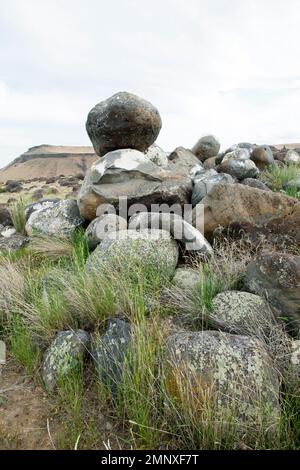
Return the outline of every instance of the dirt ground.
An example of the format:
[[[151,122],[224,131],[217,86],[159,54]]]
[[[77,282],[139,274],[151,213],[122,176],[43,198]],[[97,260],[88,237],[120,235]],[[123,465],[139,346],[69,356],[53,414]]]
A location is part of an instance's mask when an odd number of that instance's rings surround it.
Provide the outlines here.
[[[42,389],[37,385],[24,372],[13,360],[9,359],[6,365],[0,365],[0,450],[12,450],[16,449],[21,450],[48,450],[53,449],[47,428],[47,419],[50,419],[47,398]],[[49,421],[49,430],[51,427],[51,421]]]

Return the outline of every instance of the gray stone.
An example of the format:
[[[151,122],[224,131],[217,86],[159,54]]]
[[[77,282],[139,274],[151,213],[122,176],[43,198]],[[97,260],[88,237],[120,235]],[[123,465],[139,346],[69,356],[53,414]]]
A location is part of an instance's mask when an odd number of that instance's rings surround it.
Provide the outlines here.
[[[247,267],[245,278],[245,288],[249,291],[257,294],[266,298],[270,304],[277,312],[277,316],[286,322],[288,331],[298,334],[300,330],[300,257],[285,253],[273,252],[275,253],[265,253],[252,262]]]
[[[60,200],[58,199],[43,199],[41,200],[33,203],[25,207],[25,219],[27,223],[27,221],[32,213],[36,211],[42,210],[42,209],[54,207]]]
[[[175,272],[175,275],[173,279],[173,283],[178,287],[184,290],[189,291],[193,291],[200,282],[200,274],[197,270],[189,268],[183,267],[185,268],[177,268]]]
[[[134,204],[142,204],[149,210],[154,205],[166,204],[169,206],[175,204],[183,205],[189,203],[192,190],[192,182],[191,178],[180,173],[159,167],[147,159],[146,155],[136,150],[126,149],[108,153],[106,156],[96,162],[87,172],[78,197],[78,203],[81,215],[87,220],[92,220],[96,217],[99,206],[106,204],[112,205],[119,211],[120,197],[127,198],[127,207],[129,208]]]
[[[26,246],[28,244],[29,240],[28,238],[24,236],[19,234],[15,234],[7,238],[0,238],[0,251],[8,252],[15,251]]]
[[[163,230],[152,230],[144,229],[139,231],[131,230],[123,230],[116,232],[109,233],[107,236],[89,257],[87,261],[87,271],[96,271],[107,266],[111,269],[117,269],[122,266],[129,270],[134,270],[136,265],[145,269],[150,268],[169,278],[173,276],[177,265],[179,254],[178,244],[173,240],[168,232]]]
[[[174,171],[189,177],[194,177],[198,172],[203,170],[203,165],[195,155],[189,150],[182,147],[178,147],[172,152],[171,152],[168,158],[169,164],[168,169],[174,172]]]
[[[90,343],[90,335],[82,330],[78,330],[76,331],[63,331],[57,334],[46,353],[45,356],[42,367],[42,376],[46,390],[50,393],[54,391],[59,381],[65,379],[69,374],[74,372],[77,373],[81,371],[80,368],[83,362],[85,356],[89,349]]]
[[[117,215],[113,214],[104,214],[92,221],[86,230],[85,235],[88,241],[89,247],[93,249],[106,237],[108,233],[115,232],[119,230],[127,230],[127,221],[123,218]]]
[[[95,366],[100,383],[106,387],[111,392],[113,397],[117,398],[120,383],[122,380],[125,360],[129,359],[129,355],[131,343],[131,327],[129,323],[117,318],[114,318],[107,321],[106,333],[102,336],[93,344],[92,355]]]
[[[191,200],[193,206],[197,205],[212,189],[215,186],[219,184],[234,184],[234,179],[228,174],[221,174],[223,173],[218,174],[215,170],[209,170],[201,174],[203,175],[197,175],[196,177]]]
[[[173,237],[176,240],[182,244],[184,249],[190,252],[195,252],[200,253],[206,256],[210,256],[213,254],[213,250],[210,244],[205,239],[199,230],[196,229],[190,224],[177,214],[167,213],[155,213],[141,212],[131,217],[129,224],[129,229],[135,230],[148,229],[161,229],[170,233]]]
[[[300,165],[300,155],[297,151],[293,150],[288,150],[286,154],[284,160],[285,163],[294,164],[298,165],[299,163]]]
[[[272,151],[270,147],[266,145],[263,145],[259,146],[255,146],[252,151],[251,154],[251,159],[256,165],[259,169],[263,170],[264,168],[274,164],[274,159]]]
[[[144,151],[155,142],[161,129],[162,123],[158,110],[149,102],[133,94],[125,92],[121,92],[114,95],[106,100],[99,103],[91,110],[87,118],[86,129],[94,147],[96,154],[101,157],[114,150],[130,148]]]
[[[159,166],[165,168],[168,166],[168,158],[167,153],[162,150],[158,145],[154,144],[153,144],[145,151],[145,155],[147,159]]]
[[[34,234],[42,234],[47,236],[68,237],[72,235],[76,229],[80,227],[83,223],[83,219],[81,218],[77,204],[75,200],[64,200],[57,203],[53,206],[32,212],[26,224],[26,233],[30,236]]]
[[[11,226],[13,225],[10,212],[8,208],[4,206],[0,205],[0,224],[4,226]]]
[[[218,140],[212,135],[207,135],[199,139],[199,140],[193,148],[192,151],[201,161],[205,161],[209,158],[217,156],[219,152],[220,148],[220,144]]]
[[[257,177],[259,173],[259,169],[258,169],[253,161],[248,159],[243,160],[229,159],[225,160],[223,159],[222,163],[218,167],[218,171],[224,173],[228,174],[237,179],[242,180],[246,178],[253,178]]]
[[[1,236],[5,238],[8,238],[16,234],[17,232],[15,228],[13,227],[3,227],[0,231]]]
[[[227,291],[219,294],[213,299],[212,306],[212,310],[208,316],[208,321],[215,327],[227,332],[247,335],[249,334],[254,336],[269,332],[270,328],[274,322],[274,318],[270,307],[264,298],[247,292],[235,291]]]
[[[203,400],[211,398],[212,403],[208,402],[206,404],[213,414],[213,419],[233,425],[243,436],[243,440],[256,436],[250,436],[249,428],[256,435],[258,425],[260,430],[276,434],[280,416],[279,395],[279,378],[272,361],[259,341],[253,338],[213,331],[202,331],[200,332],[183,332],[171,336],[167,342],[165,349],[165,363],[166,389],[172,398],[179,399],[181,387],[188,383],[192,389],[195,413],[194,419],[197,418],[197,409],[200,409],[200,405],[205,406]],[[203,415],[199,411],[199,420],[203,419]],[[183,393],[185,400],[187,395]]]

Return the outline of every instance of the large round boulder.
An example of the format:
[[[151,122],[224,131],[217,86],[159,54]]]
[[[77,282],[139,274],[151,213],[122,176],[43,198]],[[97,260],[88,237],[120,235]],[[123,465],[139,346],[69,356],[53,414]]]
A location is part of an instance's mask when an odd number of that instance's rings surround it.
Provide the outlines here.
[[[178,262],[179,250],[177,243],[173,240],[168,232],[164,230],[155,230],[143,229],[139,231],[131,230],[123,230],[116,232],[110,232],[107,236],[89,257],[87,261],[87,270],[91,272],[102,268],[115,270],[120,269],[134,270],[137,267],[145,270],[149,269],[155,271],[164,276],[169,277],[173,276]]]
[[[227,159],[227,154],[221,163],[218,167],[218,171],[224,173],[228,174],[237,179],[242,180],[246,178],[253,178],[257,177],[259,173],[259,169],[258,169],[253,161],[249,159]]]
[[[90,248],[93,249],[106,237],[108,233],[115,232],[119,230],[127,230],[127,221],[123,218],[115,214],[103,214],[92,221],[87,228],[85,234],[87,240]]]
[[[161,118],[157,109],[149,102],[133,94],[126,92],[121,92],[114,95],[106,100],[99,103],[92,109],[88,115],[86,126],[87,132],[91,140],[97,155],[102,156],[109,152],[117,149],[130,148],[145,151],[148,147],[154,143],[160,131],[162,124]]]
[[[266,145],[260,145],[262,146],[258,146],[254,147],[251,153],[251,159],[256,165],[259,169],[264,169],[264,168],[274,164],[274,159],[272,151],[270,147]]]

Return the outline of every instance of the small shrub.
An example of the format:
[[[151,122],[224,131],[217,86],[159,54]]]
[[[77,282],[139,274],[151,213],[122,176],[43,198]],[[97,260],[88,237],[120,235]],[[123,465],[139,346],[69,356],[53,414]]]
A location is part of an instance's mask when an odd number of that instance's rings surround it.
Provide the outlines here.
[[[25,226],[26,222],[25,217],[25,207],[27,206],[28,202],[29,201],[25,201],[22,197],[18,201],[14,203],[10,209],[10,212],[12,220],[14,226],[18,233],[25,234]]]

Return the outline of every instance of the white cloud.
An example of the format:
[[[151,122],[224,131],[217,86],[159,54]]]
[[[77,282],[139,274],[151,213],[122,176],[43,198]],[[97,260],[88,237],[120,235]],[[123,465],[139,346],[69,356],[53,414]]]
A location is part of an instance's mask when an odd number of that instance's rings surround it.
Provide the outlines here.
[[[120,90],[128,90],[149,99],[159,108],[163,121],[163,128],[158,142],[168,150],[178,145],[191,146],[198,137],[206,132],[214,133],[220,138],[223,147],[242,140],[261,142],[299,141],[300,97],[299,29],[300,7],[298,0],[253,0],[247,3],[236,0],[153,0],[149,2],[145,0],[85,0],[0,0],[0,167],[30,146],[43,143],[64,144],[87,144],[85,121],[87,113],[95,103]]]

